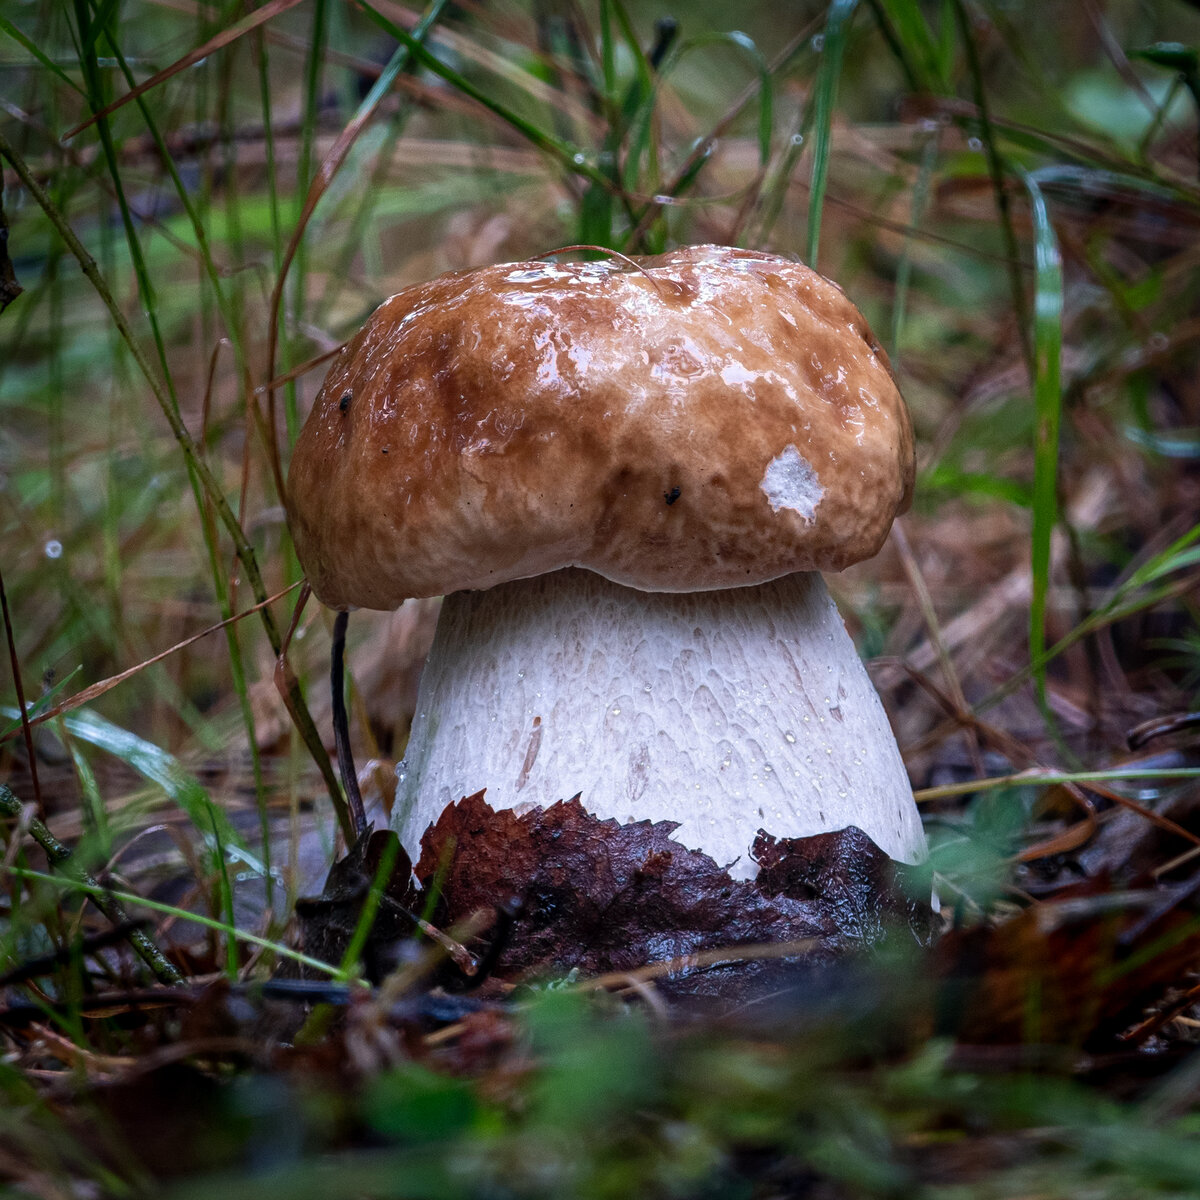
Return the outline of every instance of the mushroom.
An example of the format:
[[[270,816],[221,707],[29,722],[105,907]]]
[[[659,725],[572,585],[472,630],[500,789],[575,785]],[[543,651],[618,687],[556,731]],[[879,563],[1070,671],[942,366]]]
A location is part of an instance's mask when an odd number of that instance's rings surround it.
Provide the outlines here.
[[[914,470],[911,425],[884,352],[840,288],[803,266],[777,256],[717,246],[693,246],[652,258],[561,264],[533,260],[449,275],[410,288],[384,302],[336,359],[294,449],[287,500],[298,555],[317,596],[332,607],[392,609],[409,597],[446,596],[423,678],[392,820],[414,862],[422,836],[446,807],[483,788],[492,808],[544,807],[575,794],[595,817],[676,822],[673,838],[746,879],[756,874],[750,850],[758,830],[793,839],[856,825],[893,859],[916,863],[926,852],[920,820],[886,714],[820,576],[875,554],[910,497]]]

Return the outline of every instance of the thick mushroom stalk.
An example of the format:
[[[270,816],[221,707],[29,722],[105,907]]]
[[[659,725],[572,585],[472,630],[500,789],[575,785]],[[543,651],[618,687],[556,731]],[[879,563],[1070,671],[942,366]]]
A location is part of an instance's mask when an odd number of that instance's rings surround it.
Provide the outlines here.
[[[681,594],[642,593],[586,571],[570,569],[477,592],[460,592],[447,597],[422,681],[408,757],[401,765],[394,820],[415,862],[421,837],[448,805],[483,787],[492,808],[547,805],[579,793],[584,807],[600,819],[674,821],[678,843],[707,853],[739,879],[755,876],[750,848],[760,828],[777,837],[802,837],[857,825],[894,859],[913,863],[924,857],[924,839],[909,783],[883,708],[818,572],[797,573],[757,587]]]

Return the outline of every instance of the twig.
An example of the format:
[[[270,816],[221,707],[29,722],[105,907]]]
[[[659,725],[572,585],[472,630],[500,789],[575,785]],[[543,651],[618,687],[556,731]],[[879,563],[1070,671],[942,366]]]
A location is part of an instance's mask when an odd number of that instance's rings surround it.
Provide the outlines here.
[[[977,778],[985,775],[976,728],[972,724],[970,710],[956,669],[944,642],[931,594],[907,538],[902,521],[897,520],[893,527],[892,536],[913,594],[924,622],[930,643],[935,651],[953,707],[953,716],[960,722],[967,747]]]
[[[585,992],[634,986],[682,971],[694,971],[735,962],[773,960],[802,957],[818,947],[820,938],[808,938],[781,943],[763,943],[740,945],[694,952],[659,961],[628,971],[615,971],[602,974],[581,982],[575,990]]]
[[[334,624],[331,649],[331,687],[333,723],[337,756],[343,784],[357,836],[361,837],[367,830],[367,823],[350,742],[344,691],[344,651],[349,612],[342,610],[337,613]]]
[[[287,652],[303,611],[311,594],[311,586],[305,581],[295,603],[291,621],[277,655],[274,673],[274,684],[293,719],[297,721],[297,703],[304,704],[298,681],[287,659]],[[353,845],[356,838],[355,823],[327,754],[322,744],[323,772],[327,771],[326,782],[340,827],[348,846]]]
[[[91,702],[142,671],[211,634],[238,622],[262,608],[262,604],[256,604],[183,639],[172,646],[125,670],[87,687],[48,709],[30,715],[27,722],[30,728],[52,720],[64,714]],[[302,581],[298,581],[264,601],[264,605],[273,603],[302,585]],[[0,735],[1,745],[8,735]]]

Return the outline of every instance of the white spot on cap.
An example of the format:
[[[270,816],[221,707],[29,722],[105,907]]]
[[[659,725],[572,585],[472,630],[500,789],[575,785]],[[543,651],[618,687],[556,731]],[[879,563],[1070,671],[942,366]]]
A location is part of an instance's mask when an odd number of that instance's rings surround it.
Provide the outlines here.
[[[825,491],[812,465],[802,457],[795,445],[789,445],[774,459],[769,463],[760,486],[775,513],[785,508],[797,512],[806,520],[813,521],[816,509],[823,497]]]

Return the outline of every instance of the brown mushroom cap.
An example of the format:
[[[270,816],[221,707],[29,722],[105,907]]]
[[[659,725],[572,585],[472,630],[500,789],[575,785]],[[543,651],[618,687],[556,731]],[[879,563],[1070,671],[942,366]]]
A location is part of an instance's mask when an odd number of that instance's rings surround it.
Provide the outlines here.
[[[717,246],[693,246],[631,265],[620,260],[575,264],[524,262],[449,275],[409,288],[385,302],[335,360],[295,447],[288,483],[290,522],[301,562],[318,596],[331,607],[394,608],[407,598],[482,588],[575,565],[644,591],[697,591],[757,584],[795,571],[839,569],[875,553],[910,496],[914,473],[911,424],[884,353],[861,315],[839,288],[806,267],[779,257]]]

